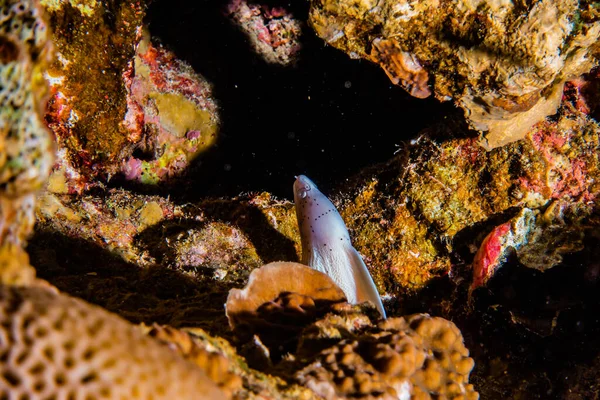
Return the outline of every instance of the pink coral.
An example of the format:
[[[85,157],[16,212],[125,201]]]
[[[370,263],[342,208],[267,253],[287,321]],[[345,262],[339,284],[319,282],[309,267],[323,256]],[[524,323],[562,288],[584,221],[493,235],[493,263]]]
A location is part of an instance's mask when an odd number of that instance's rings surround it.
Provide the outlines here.
[[[244,0],[232,0],[227,7],[227,13],[244,33],[246,34],[255,50],[266,62],[286,65],[294,62],[296,55],[300,49],[299,37],[301,33],[300,22],[293,17],[287,10],[281,7],[272,7],[265,5],[253,4]]]
[[[128,139],[135,144],[138,151],[123,161],[120,171],[126,179],[152,184],[164,181],[182,172],[190,162],[214,142],[219,122],[218,117],[217,106],[211,96],[211,86],[188,65],[179,60],[170,52],[161,46],[154,46],[147,37],[138,44],[135,58],[123,74],[123,79],[127,88],[127,110],[123,123],[128,131]]]

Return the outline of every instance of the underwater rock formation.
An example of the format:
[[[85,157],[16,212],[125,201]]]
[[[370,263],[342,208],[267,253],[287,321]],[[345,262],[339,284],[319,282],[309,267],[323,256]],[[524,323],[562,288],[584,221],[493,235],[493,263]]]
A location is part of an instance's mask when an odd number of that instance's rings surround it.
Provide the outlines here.
[[[589,71],[595,63],[592,54],[596,50],[600,29],[596,2],[560,1],[545,0],[537,2],[519,3],[491,0],[447,2],[437,0],[407,1],[364,1],[312,0],[309,22],[319,36],[329,44],[348,53],[351,58],[364,58],[380,64],[393,83],[400,85],[415,97],[427,97],[433,92],[438,99],[443,101],[452,100],[463,109],[471,127],[485,134],[481,144],[488,150],[522,138],[535,123],[554,113],[560,101],[564,81]]]
[[[377,285],[383,292],[398,286],[408,290],[423,288],[433,277],[469,270],[451,261],[460,249],[477,248],[494,227],[509,220],[525,208],[539,211],[541,215],[519,255],[526,264],[541,269],[547,269],[558,262],[560,253],[580,248],[581,235],[566,234],[593,228],[589,216],[596,210],[595,203],[599,190],[598,163],[600,127],[595,121],[565,102],[556,120],[540,123],[525,139],[488,152],[478,146],[476,138],[461,137],[465,126],[451,122],[425,132],[393,159],[358,176],[346,187],[342,197],[333,200],[349,229],[353,244],[363,257]],[[80,198],[66,195],[45,194],[38,211],[42,229],[88,240],[143,265],[157,263],[181,269],[193,266],[221,270],[219,274],[247,272],[269,261],[300,259],[300,241],[293,205],[288,202],[279,202],[267,195],[253,195],[225,200],[206,200],[192,204],[176,205],[163,197],[139,195],[125,190],[112,189],[100,195]],[[550,237],[566,239],[564,245],[555,249],[555,256],[542,258],[541,250],[530,251],[536,243],[550,242]],[[469,264],[476,255],[474,251],[463,263]]]
[[[0,396],[4,398],[65,398],[79,396],[113,399],[133,398],[180,399],[226,399],[225,395],[206,375],[202,369],[180,357],[166,346],[162,345],[122,319],[99,308],[49,289],[37,287],[19,288],[0,285],[0,375]]]
[[[142,24],[145,8],[144,2],[106,4],[93,2],[83,7],[65,3],[47,5],[56,31],[55,40],[60,56],[49,72],[54,94],[50,102],[47,120],[59,143],[58,161],[50,180],[50,190],[57,193],[80,193],[98,181],[105,181],[118,173],[126,179],[146,184],[155,184],[179,175],[195,157],[214,143],[219,122],[216,104],[212,97],[210,85],[188,65],[162,46],[152,42]],[[114,24],[106,19],[107,14],[115,17]],[[67,31],[71,25],[78,27],[73,32]]]
[[[53,178],[63,191],[72,190],[81,190],[91,179],[107,177],[117,172],[123,157],[131,153],[131,144],[127,129],[123,122],[127,111],[127,89],[123,75],[129,68],[135,53],[136,45],[140,38],[145,7],[145,3],[141,1],[122,1],[110,2],[88,1],[64,1],[42,0],[41,4],[47,9],[53,34],[53,40],[58,57],[48,70],[48,79],[53,87],[46,120],[59,145],[62,169],[56,170],[63,175]]]
[[[33,280],[35,273],[28,265],[28,258],[23,249],[27,237],[32,231],[35,218],[34,203],[34,193],[44,185],[54,159],[54,144],[42,118],[48,94],[48,89],[43,74],[52,56],[52,46],[49,39],[48,25],[43,12],[36,1],[21,0],[17,1],[0,1],[0,283],[27,283]]]
[[[358,186],[358,193],[350,196],[340,208],[349,227],[353,230],[354,244],[375,271],[393,276],[393,280],[405,287],[421,288],[434,275],[449,272],[452,264],[448,256],[458,248],[467,246],[463,234],[460,241],[453,239],[460,233],[483,228],[479,224],[493,217],[525,208],[544,210],[555,203],[568,203],[573,212],[562,227],[577,230],[585,229],[588,217],[596,209],[594,200],[599,194],[598,173],[599,127],[595,121],[565,105],[556,121],[540,123],[525,139],[487,153],[479,147],[475,139],[451,138],[457,127],[446,127],[437,132],[431,131],[416,140],[417,146],[406,148],[406,154],[391,161],[381,168],[382,174],[373,173]],[[570,236],[570,241],[580,240],[579,236]],[[530,258],[529,265],[536,264]]]
[[[255,52],[269,63],[284,65],[294,64],[301,47],[299,38],[301,34],[301,22],[283,7],[271,7],[266,4],[251,3],[245,0],[231,0],[227,7],[227,14],[234,22],[247,36]]]
[[[127,128],[130,142],[135,144],[133,154],[123,161],[121,172],[127,180],[134,180],[146,184],[157,184],[182,173],[196,156],[211,146],[215,141],[219,122],[216,104],[212,97],[210,85],[188,65],[176,58],[174,54],[159,45],[154,45],[146,35],[137,45],[135,57],[123,74],[127,89],[127,112],[123,121]]]

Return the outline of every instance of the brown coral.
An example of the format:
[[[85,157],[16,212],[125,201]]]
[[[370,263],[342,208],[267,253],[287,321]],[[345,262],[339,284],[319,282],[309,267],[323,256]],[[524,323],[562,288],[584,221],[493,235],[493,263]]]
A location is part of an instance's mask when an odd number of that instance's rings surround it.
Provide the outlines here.
[[[245,344],[243,351],[251,364],[257,369],[270,364],[271,360],[278,361],[283,354],[294,350],[300,333],[304,328],[336,307],[347,305],[344,293],[327,275],[302,264],[291,262],[274,262],[254,270],[250,276],[248,283],[244,289],[232,289],[229,293],[226,305],[226,313],[231,327],[234,331],[238,341]]]
[[[427,72],[419,63],[413,54],[401,50],[397,41],[393,39],[382,39],[378,38],[373,41],[373,45],[370,56],[372,61],[379,63],[393,83],[397,85],[399,84],[403,87],[413,96],[419,98],[425,98],[431,96],[431,91],[428,86],[428,82],[429,76]]]
[[[321,306],[345,301],[345,296],[342,290],[326,275],[302,264],[291,262],[273,262],[253,271],[245,288],[241,290],[237,289],[232,289],[229,294],[226,305],[226,312],[232,329],[240,331],[243,325],[248,325],[248,321],[252,321],[257,319],[276,324],[276,321],[302,319],[314,315]]]
[[[120,318],[99,308],[70,297],[40,287],[22,288],[0,285],[0,398],[12,399],[35,398],[138,399],[196,399],[200,398],[221,399],[225,397],[212,381],[198,368],[151,338],[144,336],[142,332]]]
[[[300,383],[307,385],[325,398],[363,398],[392,399],[402,398],[425,399],[437,398],[442,399],[478,399],[478,394],[467,381],[474,364],[464,344],[461,333],[453,323],[442,318],[431,317],[426,314],[418,314],[402,318],[392,318],[382,322],[377,327],[358,335],[353,335],[316,354],[309,365],[294,375]]]

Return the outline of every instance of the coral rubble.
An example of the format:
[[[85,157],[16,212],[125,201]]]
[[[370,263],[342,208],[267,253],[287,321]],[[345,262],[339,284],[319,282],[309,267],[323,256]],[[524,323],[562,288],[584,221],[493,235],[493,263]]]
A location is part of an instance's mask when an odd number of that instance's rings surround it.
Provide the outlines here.
[[[472,128],[486,133],[481,143],[488,150],[522,138],[535,123],[555,112],[560,101],[564,82],[590,70],[594,64],[593,56],[600,30],[596,3],[571,0],[562,2],[547,0],[537,2],[519,3],[492,0],[447,2],[437,0],[399,1],[362,1],[312,0],[309,20],[317,34],[329,44],[346,52],[353,58],[365,58],[380,64],[392,81],[402,86],[415,97],[427,97],[432,91],[441,101],[452,100],[463,109]]]

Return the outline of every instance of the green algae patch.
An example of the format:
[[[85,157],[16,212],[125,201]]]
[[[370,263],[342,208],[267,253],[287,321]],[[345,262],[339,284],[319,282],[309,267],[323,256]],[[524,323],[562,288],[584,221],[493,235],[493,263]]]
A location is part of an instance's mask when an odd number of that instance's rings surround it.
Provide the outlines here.
[[[146,204],[141,208],[140,213],[140,220],[141,224],[148,226],[154,225],[159,222],[163,219],[163,210],[161,206],[156,202],[151,202]]]
[[[185,136],[188,131],[199,131],[210,136],[216,132],[216,126],[212,120],[210,112],[201,109],[193,102],[182,95],[177,93],[155,93],[150,93],[149,97],[155,101],[157,107],[161,125],[176,137],[181,138]],[[202,148],[197,150],[200,151],[212,144],[212,141],[204,141]]]

